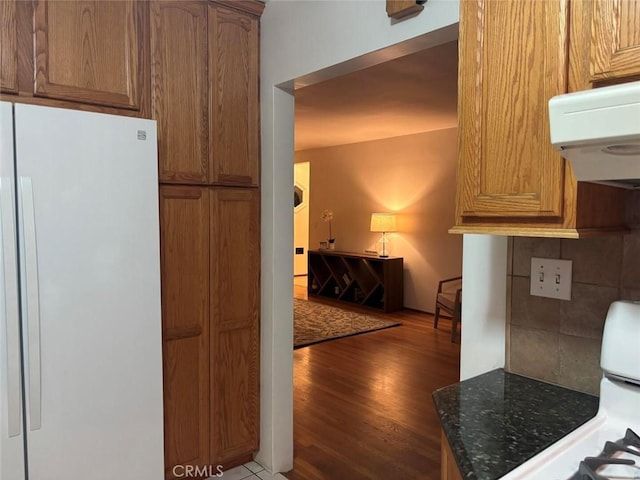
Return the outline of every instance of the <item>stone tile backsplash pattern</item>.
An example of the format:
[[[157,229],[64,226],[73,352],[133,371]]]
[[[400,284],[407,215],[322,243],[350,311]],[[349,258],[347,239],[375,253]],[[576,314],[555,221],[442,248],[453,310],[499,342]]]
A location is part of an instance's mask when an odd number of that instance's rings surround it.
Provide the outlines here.
[[[511,295],[508,348],[508,367],[509,371],[597,395],[602,373],[599,366],[600,348],[605,316],[610,303],[618,299],[640,300],[640,192],[634,192],[628,205],[628,223],[634,230],[629,234],[576,240],[514,237],[511,252],[509,280]],[[529,292],[530,282],[530,263],[533,256],[573,260],[572,301],[567,301],[531,296]]]

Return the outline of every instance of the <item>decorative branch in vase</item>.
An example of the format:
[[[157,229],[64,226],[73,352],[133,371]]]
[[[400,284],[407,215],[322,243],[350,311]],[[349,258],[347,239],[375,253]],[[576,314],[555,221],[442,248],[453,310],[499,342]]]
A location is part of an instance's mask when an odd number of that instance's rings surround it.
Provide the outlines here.
[[[333,211],[328,209],[324,209],[321,215],[322,219],[329,224],[329,231],[328,246],[329,250],[335,250],[335,239],[332,234],[332,222],[334,215]]]

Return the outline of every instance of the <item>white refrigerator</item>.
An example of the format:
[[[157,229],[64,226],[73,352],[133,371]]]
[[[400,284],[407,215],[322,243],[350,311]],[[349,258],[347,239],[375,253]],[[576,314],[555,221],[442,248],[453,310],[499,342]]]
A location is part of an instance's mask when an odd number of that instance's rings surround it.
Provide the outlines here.
[[[0,102],[0,480],[161,480],[164,476],[158,194],[156,128],[155,121],[31,105]]]

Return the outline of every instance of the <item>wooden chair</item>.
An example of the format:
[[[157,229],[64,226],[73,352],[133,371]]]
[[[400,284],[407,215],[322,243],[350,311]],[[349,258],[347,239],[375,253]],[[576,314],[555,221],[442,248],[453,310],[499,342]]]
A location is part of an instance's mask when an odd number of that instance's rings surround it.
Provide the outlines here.
[[[441,310],[447,312],[452,317],[451,337],[451,341],[455,342],[457,338],[457,330],[461,317],[462,287],[462,277],[460,276],[439,281],[435,307],[434,328],[437,328]]]

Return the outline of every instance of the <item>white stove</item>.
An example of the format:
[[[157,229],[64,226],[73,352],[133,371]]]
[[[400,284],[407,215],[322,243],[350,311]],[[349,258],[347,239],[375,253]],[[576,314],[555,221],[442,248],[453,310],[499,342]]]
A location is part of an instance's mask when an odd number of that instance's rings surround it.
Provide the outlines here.
[[[583,480],[640,479],[640,391],[640,302],[617,301],[610,306],[606,319],[602,345],[601,364],[604,375],[600,385],[600,403],[597,415],[591,420],[504,476],[500,480]]]

